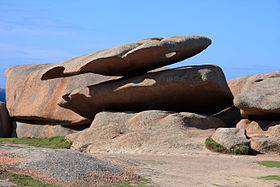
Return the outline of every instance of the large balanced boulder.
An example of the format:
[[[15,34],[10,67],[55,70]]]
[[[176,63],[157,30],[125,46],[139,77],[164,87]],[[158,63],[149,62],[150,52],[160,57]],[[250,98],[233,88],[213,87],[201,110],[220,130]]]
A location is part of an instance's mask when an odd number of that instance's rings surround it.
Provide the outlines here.
[[[214,117],[185,112],[177,113],[169,111],[150,110],[137,113],[138,112],[102,112],[97,114],[90,128],[84,130],[73,134],[67,135],[66,138],[69,142],[72,142],[72,149],[93,153],[102,153],[106,152],[117,153],[141,153],[170,154],[182,154],[190,152],[198,152],[204,149],[204,140],[212,134],[216,130],[214,128],[226,126],[223,122],[217,118]]]
[[[52,122],[56,124],[72,126],[75,125],[86,124],[90,124],[91,120],[85,118],[70,110],[68,110],[57,105],[58,102],[64,94],[78,88],[95,84],[111,79],[111,77],[108,77],[91,73],[89,74],[78,75],[74,77],[61,78],[42,81],[41,76],[44,71],[50,67],[50,65],[22,65],[9,68],[5,73],[7,79],[6,88],[7,96],[6,94],[7,108],[11,116],[16,120],[43,121]]]
[[[63,98],[59,104],[61,106],[70,109],[87,118],[94,118],[95,114],[101,111],[115,110],[120,111],[136,111],[156,109],[161,110],[186,111],[203,114],[213,114],[226,108],[232,105],[233,97],[226,83],[224,74],[218,66],[212,65],[204,65],[202,66],[189,66],[173,69],[149,73],[142,75],[110,81],[78,89],[63,96]]]
[[[199,53],[210,45],[212,41],[208,38],[199,36],[172,36],[174,37],[162,38],[148,38],[136,42],[118,46],[108,49],[91,53],[77,57],[61,63],[54,64],[47,69],[42,75],[42,80],[54,78],[70,76],[89,72],[107,75],[132,75],[136,73],[141,73],[183,60]]]
[[[10,117],[7,110],[6,105],[5,103],[0,102],[0,137],[9,137],[11,134],[12,130],[12,126]]]
[[[233,93],[234,97],[234,105],[239,108],[243,117],[253,119],[261,119],[276,120],[280,120],[280,99],[279,101],[280,95],[280,71],[277,72],[251,75],[239,78],[229,81],[229,86]]]

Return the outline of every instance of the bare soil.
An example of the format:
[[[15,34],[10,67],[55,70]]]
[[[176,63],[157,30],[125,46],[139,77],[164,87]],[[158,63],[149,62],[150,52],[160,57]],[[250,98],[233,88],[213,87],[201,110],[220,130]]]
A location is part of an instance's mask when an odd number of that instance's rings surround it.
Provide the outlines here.
[[[280,175],[280,168],[270,168],[258,165],[256,162],[269,160],[280,161],[280,155],[263,155],[251,156],[237,155],[219,154],[208,151],[204,153],[191,153],[187,155],[174,156],[168,155],[142,155],[120,154],[104,154],[101,156],[113,159],[120,159],[128,161],[133,164],[140,170],[137,172],[146,178],[150,178],[152,181],[149,186],[178,187],[198,186],[205,187],[217,186],[232,187],[272,187],[280,185],[280,181],[264,180],[258,178],[263,176],[274,175]]]
[[[110,153],[106,154],[93,154],[94,157],[107,159],[117,164],[124,165],[125,163],[129,163],[126,167],[132,167],[132,170],[135,172],[134,166],[137,173],[147,179],[151,179],[150,187],[154,186],[156,187],[160,186],[165,187],[190,187],[194,186],[203,187],[213,187],[217,186],[226,187],[272,187],[280,185],[280,181],[266,180],[258,179],[261,177],[271,175],[280,175],[280,168],[270,168],[257,164],[258,161],[268,161],[266,160],[280,161],[280,156],[275,154],[260,154],[255,156],[241,155],[233,155],[216,153],[203,149],[202,151],[196,152],[191,152],[185,155],[179,155],[131,154],[114,154]],[[25,145],[19,145],[21,147],[25,147]],[[4,145],[9,147],[9,144]]]

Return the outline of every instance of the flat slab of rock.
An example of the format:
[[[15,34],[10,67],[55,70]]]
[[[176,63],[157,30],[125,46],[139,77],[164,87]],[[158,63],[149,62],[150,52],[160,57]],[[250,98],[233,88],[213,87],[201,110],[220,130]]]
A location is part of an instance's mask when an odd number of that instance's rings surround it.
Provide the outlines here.
[[[247,144],[249,144],[250,140],[246,138],[245,131],[245,129],[231,128],[218,128],[212,136],[212,139],[219,144],[227,148],[228,149],[230,149],[238,145]]]
[[[153,110],[136,113],[134,112],[102,112],[97,114],[90,128],[67,136],[65,137],[69,142],[73,142],[72,149],[93,153],[104,153],[108,152],[113,153],[136,153],[175,154],[182,154],[192,152],[200,151],[204,149],[204,140],[208,137],[215,131],[214,129],[218,127],[223,127],[225,124],[217,118],[186,112],[177,113],[165,111]]]
[[[279,97],[280,99],[280,71],[277,72],[269,73],[252,75],[239,78],[229,81],[229,86],[233,92],[234,98],[234,105],[241,110],[242,116],[246,118],[257,119],[280,120],[280,102]]]
[[[36,138],[45,137],[61,136],[65,136],[72,133],[77,132],[77,130],[72,130],[74,129],[69,128],[59,125],[48,125],[44,124],[38,125],[40,124],[35,124],[19,122],[14,121],[13,123],[13,127],[15,132],[13,133],[15,137],[21,138],[24,137]]]
[[[61,106],[70,109],[87,118],[92,118],[93,120],[95,114],[101,111],[109,111],[113,110],[120,111],[136,111],[156,109],[162,110],[185,111],[204,114],[213,114],[231,106],[232,104],[233,97],[226,83],[224,74],[218,66],[212,65],[203,65],[201,66],[189,66],[173,69],[149,73],[142,75],[110,81],[78,89],[63,96],[63,98],[59,104]]]
[[[199,53],[210,45],[212,41],[208,38],[199,36],[173,36],[166,38],[148,38],[132,43],[122,45],[96,52],[91,53],[71,59],[62,63],[54,64],[45,71],[42,76],[43,80],[60,77],[64,77],[74,75],[90,72],[105,75],[114,75],[121,76],[130,74],[141,73],[183,60]]]
[[[84,124],[90,124],[91,120],[85,118],[70,110],[68,110],[57,105],[58,102],[65,93],[81,87],[96,84],[111,79],[110,77],[94,74],[87,74],[79,75],[74,77],[55,79],[43,81],[41,79],[42,72],[43,72],[51,66],[49,65],[21,65],[9,68],[5,73],[7,78],[6,89],[7,93],[6,97],[7,103],[7,108],[11,116],[16,120],[42,121],[53,122],[56,124],[66,125],[70,126]]]
[[[12,125],[10,117],[6,107],[6,104],[2,102],[0,102],[0,137],[9,137],[11,135],[12,129]]]
[[[86,154],[69,150],[34,148],[24,148],[0,147],[0,168],[5,169],[10,172],[14,172],[31,176],[33,178],[52,184],[64,186],[70,186],[74,187],[79,186],[83,187],[90,186],[109,185],[109,184],[124,180],[134,180],[139,178],[139,176],[130,171],[128,171],[126,167],[101,158],[96,158]]]

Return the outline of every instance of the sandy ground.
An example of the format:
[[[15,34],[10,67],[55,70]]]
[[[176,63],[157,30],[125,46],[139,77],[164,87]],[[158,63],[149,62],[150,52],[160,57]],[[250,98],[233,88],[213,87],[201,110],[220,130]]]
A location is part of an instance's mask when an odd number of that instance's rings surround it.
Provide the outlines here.
[[[136,164],[140,174],[145,177],[151,179],[153,184],[148,186],[179,187],[197,186],[206,187],[217,186],[232,187],[273,187],[280,184],[280,181],[273,181],[258,179],[259,177],[271,175],[280,175],[280,168],[270,168],[256,164],[257,161],[273,160],[280,161],[280,155],[267,155],[247,156],[218,154],[207,151],[204,153],[192,153],[182,156],[137,155],[123,154],[106,154],[101,156],[131,161],[131,162]]]
[[[217,186],[230,187],[273,187],[280,185],[280,181],[264,180],[258,178],[263,176],[274,175],[280,175],[280,168],[271,168],[259,165],[255,162],[260,161],[266,161],[271,160],[276,161],[280,161],[280,156],[276,155],[260,154],[255,156],[239,155],[218,154],[204,149],[203,151],[197,152],[191,152],[186,155],[158,155],[126,154],[92,154],[97,157],[106,158],[110,160],[124,161],[133,164],[138,169],[137,172],[144,177],[152,180],[151,184],[146,185],[150,187],[154,186],[156,187],[160,186],[165,187],[190,187],[194,186],[203,187],[213,187]],[[26,145],[19,145],[18,146],[26,147]]]

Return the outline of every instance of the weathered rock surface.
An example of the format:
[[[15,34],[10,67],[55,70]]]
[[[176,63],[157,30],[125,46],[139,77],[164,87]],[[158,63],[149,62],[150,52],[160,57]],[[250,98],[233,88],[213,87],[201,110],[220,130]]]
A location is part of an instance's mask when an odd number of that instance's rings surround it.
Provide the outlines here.
[[[250,120],[246,119],[242,119],[236,124],[236,128],[241,129],[246,129],[246,127],[252,122]]]
[[[52,65],[21,65],[9,68],[6,72],[7,81],[6,88],[7,94],[6,98],[7,102],[7,108],[11,116],[16,120],[43,121],[53,122],[57,124],[73,126],[71,125],[90,124],[92,121],[85,118],[70,110],[68,110],[57,105],[58,102],[64,94],[78,88],[95,84],[111,79],[110,77],[94,74],[85,74],[67,78],[55,79],[42,81],[41,78],[42,73]]]
[[[228,80],[228,85],[233,95],[236,96],[240,94],[241,92],[242,94],[242,90],[244,86],[247,82],[247,80],[253,75],[247,75],[249,76],[244,76],[230,80],[229,82]]]
[[[245,131],[244,129],[232,128],[218,128],[212,136],[212,139],[219,144],[222,145],[228,149],[230,149],[238,145],[247,144],[249,144],[250,141],[246,138]]]
[[[260,136],[258,137],[263,136],[261,137],[269,136],[269,132],[268,134],[266,130],[265,132],[262,128],[257,122],[253,121],[251,123],[247,124],[246,129],[245,127],[246,131],[246,135],[249,137],[256,137]]]
[[[73,133],[78,131],[70,128],[64,127],[60,125],[55,125],[37,124],[33,124],[20,122],[14,121],[13,123],[13,127],[15,132],[12,134],[16,134],[14,136],[18,137],[19,138],[24,137],[28,137],[32,138],[37,137],[35,138],[44,137],[63,136]]]
[[[184,112],[178,113],[165,111],[151,110],[138,113],[132,112],[102,112],[97,114],[90,128],[67,136],[65,137],[69,142],[73,142],[72,149],[93,153],[101,153],[105,152],[116,153],[145,153],[168,154],[182,154],[194,151],[201,151],[204,147],[204,140],[213,133],[215,128],[224,126],[225,124],[217,118],[191,113]]]
[[[69,186],[73,187],[80,186],[82,187],[93,186],[109,185],[109,184],[124,180],[134,180],[139,178],[139,176],[127,170],[124,164],[120,166],[120,162],[117,164],[107,160],[93,157],[84,153],[68,150],[35,148],[25,148],[3,147],[0,146],[0,168],[6,170],[31,176],[33,178],[52,184],[64,186]],[[126,166],[129,166],[128,162]]]
[[[239,129],[244,129],[248,138],[250,138],[250,145],[252,149],[258,152],[264,153],[271,152],[275,152],[279,151],[277,150],[280,145],[280,121],[259,121],[261,120],[255,121],[251,121],[247,119],[243,119],[235,126]]]
[[[0,102],[0,137],[9,137],[11,134],[12,130],[12,126],[9,114],[7,110],[6,105],[5,103]]]
[[[205,114],[213,114],[226,108],[232,105],[233,97],[228,87],[223,73],[221,69],[214,65],[205,65],[201,66],[189,66],[168,70],[150,73],[143,75],[111,81],[78,89],[65,95],[59,105],[66,108],[70,109],[87,118],[93,118],[95,114],[101,111],[115,110],[120,111],[138,111],[154,109],[164,110],[183,111]]]
[[[270,126],[268,129],[268,132],[269,136],[274,137],[280,137],[280,122],[277,122],[277,125]]]
[[[54,64],[45,71],[42,77],[43,80],[53,78],[70,76],[89,72],[107,75],[132,75],[136,73],[141,73],[183,60],[199,53],[210,45],[212,41],[208,38],[199,36],[172,36],[174,37],[162,38],[148,38],[136,42],[118,46],[108,49],[91,53],[71,59],[62,63]]]
[[[280,141],[280,137],[253,137],[251,140],[250,145],[253,150],[263,153],[277,152],[279,151]]]
[[[241,113],[240,115],[240,110],[233,106],[230,107],[218,112],[218,113],[212,115],[212,116],[220,119],[225,123],[227,127],[235,127],[236,125],[242,118]]]
[[[251,137],[280,137],[280,121],[263,121],[261,120],[251,121],[247,119],[242,119],[236,126],[237,128],[246,130],[246,136]]]
[[[234,98],[234,105],[241,110],[241,113],[243,117],[251,119],[255,119],[280,120],[280,99],[279,101],[280,95],[280,71],[277,72],[269,73],[252,75],[239,78],[229,81],[229,86],[233,92]]]

